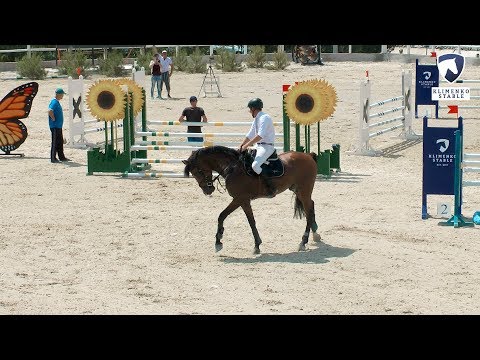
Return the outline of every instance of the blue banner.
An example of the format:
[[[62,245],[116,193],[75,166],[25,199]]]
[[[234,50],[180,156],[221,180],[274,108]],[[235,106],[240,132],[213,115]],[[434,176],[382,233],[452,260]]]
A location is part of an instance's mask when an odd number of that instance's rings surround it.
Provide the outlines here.
[[[418,118],[418,105],[435,105],[436,113],[438,113],[438,100],[432,100],[431,93],[431,87],[439,87],[439,70],[436,64],[418,65],[418,58],[416,61],[415,94],[415,117]]]
[[[450,195],[454,195],[455,157],[455,136],[454,132],[458,130],[462,131],[463,127],[462,117],[458,118],[458,127],[431,126],[427,126],[430,121],[430,125],[436,122],[441,126],[442,120],[434,120],[424,117],[423,132],[423,171],[422,194],[422,219],[426,219],[428,215],[427,212],[427,194]]]

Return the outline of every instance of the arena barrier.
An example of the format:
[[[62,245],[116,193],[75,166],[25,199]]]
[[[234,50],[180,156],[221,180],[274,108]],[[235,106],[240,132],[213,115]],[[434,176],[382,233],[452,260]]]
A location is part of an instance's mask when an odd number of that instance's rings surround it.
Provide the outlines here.
[[[463,186],[480,186],[480,180],[463,180],[463,173],[480,173],[480,153],[463,153],[463,133],[461,129],[455,131],[455,149],[454,172],[454,213],[450,219],[445,222],[441,222],[440,224],[454,226],[455,228],[465,226],[474,226],[474,223],[465,219],[462,214],[463,192]]]
[[[359,136],[358,145],[352,150],[346,152],[350,154],[374,156],[372,155],[378,155],[382,152],[372,149],[370,143],[370,139],[398,129],[403,131],[396,137],[404,139],[416,139],[420,136],[415,134],[412,128],[411,94],[412,78],[411,72],[402,71],[402,84],[401,95],[397,96],[373,103],[371,103],[371,83],[368,79],[360,84],[360,105],[361,109],[359,119]],[[371,124],[370,119],[379,118],[397,112],[401,112],[401,116],[379,121]],[[401,106],[394,107],[386,109],[383,105],[401,101]],[[369,110],[373,108],[379,108],[378,112],[371,114]],[[369,131],[374,128],[380,128],[374,132]],[[393,123],[395,125],[388,127],[383,127]]]
[[[66,147],[86,149],[104,145],[105,141],[101,140],[93,141],[92,134],[105,131],[105,126],[103,122],[93,118],[89,119],[86,117],[85,104],[84,78],[81,74],[78,79],[74,79],[70,76],[68,79],[68,89],[67,93],[69,98],[68,102],[69,106],[69,140]],[[139,71],[133,71],[132,78],[141,87],[145,88],[145,71],[143,69]],[[136,116],[135,123],[136,128],[139,129],[139,115]],[[117,127],[123,127],[123,123],[119,123]],[[87,137],[91,134],[91,140]]]

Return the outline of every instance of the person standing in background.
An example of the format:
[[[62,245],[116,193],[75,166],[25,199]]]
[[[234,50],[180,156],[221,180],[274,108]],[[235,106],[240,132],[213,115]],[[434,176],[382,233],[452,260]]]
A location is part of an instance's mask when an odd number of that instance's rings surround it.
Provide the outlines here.
[[[173,62],[170,57],[167,56],[167,51],[163,50],[161,55],[162,55],[160,59],[161,68],[160,91],[160,99],[161,97],[161,92],[163,89],[163,83],[165,83],[168,98],[171,98],[170,93],[170,77],[172,76],[174,68],[173,63]]]
[[[57,88],[55,91],[55,96],[50,102],[48,111],[49,125],[51,133],[51,144],[50,159],[52,163],[57,163],[61,161],[70,161],[70,159],[66,158],[64,154],[63,141],[63,130],[62,130],[64,121],[63,110],[60,101],[63,97],[65,93],[62,88]],[[55,157],[58,153],[58,159]]]
[[[181,115],[178,120],[181,122],[187,121],[188,122],[201,122],[203,119],[203,123],[208,121],[203,108],[197,106],[197,96],[191,96],[189,100],[190,100],[191,107],[187,107],[183,110]],[[202,133],[201,126],[188,126],[187,131],[189,133]],[[188,142],[203,142],[203,137],[188,137]]]
[[[156,53],[150,63],[149,66],[151,70],[151,99],[154,99],[154,94],[155,86],[157,89],[157,98],[161,98],[161,71],[160,58],[160,54]]]

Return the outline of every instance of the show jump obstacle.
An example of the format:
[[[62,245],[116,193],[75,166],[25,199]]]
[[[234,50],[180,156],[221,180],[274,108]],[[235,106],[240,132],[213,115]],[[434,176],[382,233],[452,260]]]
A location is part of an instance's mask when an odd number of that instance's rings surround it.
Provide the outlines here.
[[[427,195],[433,194],[440,195],[454,195],[454,213],[452,217],[446,221],[440,222],[439,225],[447,225],[456,227],[469,226],[473,226],[473,222],[467,220],[462,216],[463,186],[480,186],[480,180],[463,180],[463,173],[480,173],[480,154],[470,153],[464,153],[463,148],[463,118],[445,120],[429,119],[424,116],[423,123],[423,167],[422,190],[422,219],[428,219],[427,202]]]
[[[308,80],[310,81],[298,82],[293,85],[283,85],[283,101],[282,105],[283,111],[284,145],[284,151],[289,151],[291,144],[291,125],[295,126],[295,151],[304,152],[311,152],[311,125],[317,123],[317,174],[330,176],[333,170],[340,171],[340,145],[336,144],[332,145],[332,149],[327,149],[321,152],[320,141],[320,122],[327,119],[334,113],[337,102],[337,97],[336,92],[332,85],[323,80]],[[301,128],[303,124],[304,140],[303,146],[301,139]]]
[[[83,76],[81,74],[78,79],[74,79],[70,76],[68,79],[69,115],[69,140],[66,146],[72,148],[82,148],[80,149],[92,148],[102,144],[101,142],[93,142],[88,139],[88,134],[96,133],[105,131],[105,127],[102,121],[93,118],[91,119],[86,118],[85,106],[84,105],[85,101],[84,80]],[[123,127],[122,122],[117,127]]]
[[[233,148],[237,148],[252,122],[234,122],[236,121],[198,123],[170,121],[147,120],[144,88],[141,97],[143,101],[140,111],[135,112],[135,98],[134,94],[127,95],[132,89],[113,89],[110,84],[99,85],[101,90],[90,91],[91,96],[88,102],[93,104],[94,109],[98,104],[91,98],[100,99],[96,94],[103,94],[109,91],[114,98],[122,99],[121,103],[123,108],[121,124],[116,124],[116,120],[112,121],[105,121],[105,149],[96,146],[88,152],[88,175],[97,172],[121,172],[124,177],[164,177],[181,178],[185,177],[183,170],[182,158],[172,158],[172,152],[179,151],[192,151],[204,147],[216,145],[221,145]],[[296,151],[310,152],[310,123],[319,122],[332,114],[336,103],[336,94],[333,88],[324,81],[311,81],[306,85],[302,83],[293,87],[294,92],[284,91],[284,100],[285,104],[283,122],[274,122],[274,126],[283,126],[283,133],[277,131],[275,145],[276,150],[281,152],[283,140],[283,151],[290,151],[290,119],[301,119],[295,125]],[[318,174],[330,175],[332,169],[340,170],[339,157],[339,145],[333,145],[333,151],[320,152],[320,142],[318,138],[319,158],[317,163]],[[184,131],[174,131],[154,130],[153,127],[164,127],[185,126],[222,127],[230,129],[244,127],[244,130],[238,132],[232,131],[218,132],[188,133]],[[178,172],[158,171],[152,171],[152,164],[178,164],[182,166]],[[305,145],[301,145],[300,124],[305,125]],[[205,141],[196,143],[186,141],[186,137],[203,137]],[[119,126],[123,131],[123,147],[118,146],[120,138],[117,134]],[[160,151],[160,156],[146,156],[153,151]],[[289,110],[295,117],[286,115]],[[308,98],[317,101],[308,103]],[[152,136],[160,140],[150,140]],[[320,136],[319,127],[316,135]],[[120,116],[116,114],[111,118]],[[289,98],[288,93],[293,94]],[[106,108],[112,107],[107,104]]]
[[[78,79],[74,79],[68,76],[69,116],[69,140],[66,147],[77,148],[83,149],[92,148],[104,145],[104,141],[99,141],[93,134],[106,131],[103,121],[96,118],[88,118],[85,109],[86,94],[85,93],[85,81],[81,74]],[[145,71],[134,71],[132,76],[134,81],[141,87],[145,87]],[[116,124],[119,128],[123,127],[123,123]],[[137,114],[136,124],[139,122]]]
[[[397,138],[408,140],[418,139],[420,135],[415,134],[412,128],[412,114],[411,107],[412,99],[411,95],[412,77],[411,72],[402,71],[401,80],[402,85],[400,95],[375,102],[371,102],[371,82],[368,78],[360,84],[360,103],[359,122],[358,126],[359,132],[357,145],[347,152],[348,154],[372,156],[381,154],[381,151],[375,150],[370,146],[370,139],[397,130],[402,130]],[[380,118],[393,113],[400,113],[401,115],[373,123],[370,120]],[[375,109],[376,113],[371,113],[371,109]],[[400,106],[390,104],[392,103],[399,103]]]
[[[422,219],[428,219],[427,195],[454,195],[454,161],[456,140],[454,134],[455,131],[463,128],[463,121],[462,116],[447,123],[443,120],[431,119],[424,117],[423,122],[423,159],[422,182]]]

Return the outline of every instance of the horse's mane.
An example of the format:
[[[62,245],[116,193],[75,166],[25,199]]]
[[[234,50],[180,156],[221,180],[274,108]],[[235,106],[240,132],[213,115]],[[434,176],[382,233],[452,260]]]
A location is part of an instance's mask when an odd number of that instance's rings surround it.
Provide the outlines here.
[[[217,145],[213,146],[212,146],[199,149],[194,151],[189,158],[189,162],[191,160],[195,160],[200,156],[206,156],[211,155],[222,154],[232,159],[232,160],[240,158],[239,157],[240,153],[236,150],[228,147]]]
[[[240,152],[234,149],[225,146],[215,145],[216,146],[211,146],[198,149],[192,152],[191,156],[187,160],[188,163],[184,169],[184,173],[188,178],[188,174],[192,165],[194,164],[198,157],[216,155],[224,155],[232,161],[239,160]]]

